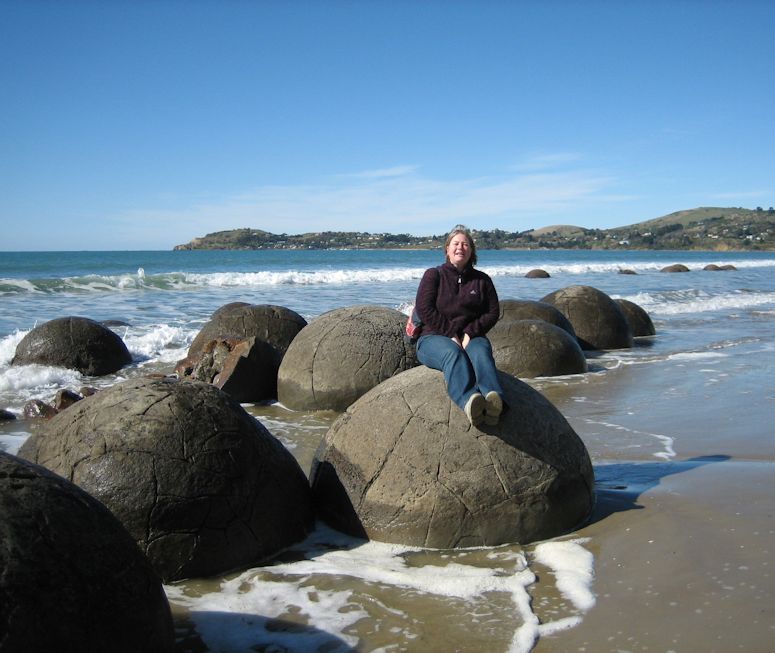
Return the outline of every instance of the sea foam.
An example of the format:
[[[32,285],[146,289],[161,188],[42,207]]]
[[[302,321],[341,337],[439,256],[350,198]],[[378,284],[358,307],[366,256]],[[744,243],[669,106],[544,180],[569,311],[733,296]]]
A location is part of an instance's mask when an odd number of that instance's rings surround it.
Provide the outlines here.
[[[187,607],[205,646],[212,650],[249,651],[261,646],[280,645],[287,651],[311,651],[325,644],[325,650],[347,650],[359,643],[351,627],[372,616],[369,612],[377,602],[379,611],[391,613],[394,622],[407,623],[406,627],[394,626],[396,638],[408,640],[418,635],[413,632],[411,614],[378,598],[381,593],[368,591],[368,586],[403,588],[406,596],[421,595],[424,601],[454,599],[470,602],[485,601],[495,593],[511,597],[516,626],[509,653],[528,653],[541,635],[571,626],[579,622],[579,615],[541,624],[532,610],[528,588],[537,581],[525,555],[508,546],[481,553],[492,565],[466,564],[466,550],[441,556],[448,561],[443,565],[437,555],[426,565],[420,548],[351,539],[320,525],[298,552],[304,559],[252,569],[222,583],[217,591],[194,596],[181,585],[166,587],[171,602]],[[578,610],[585,611],[592,606],[593,557],[582,545],[584,539],[570,542],[552,542],[538,545],[532,557],[552,570],[560,592],[568,597]],[[272,628],[272,621],[292,617],[307,625],[296,628]],[[207,617],[214,613],[235,613],[240,617],[227,623]],[[332,584],[327,578],[343,589],[330,591]]]

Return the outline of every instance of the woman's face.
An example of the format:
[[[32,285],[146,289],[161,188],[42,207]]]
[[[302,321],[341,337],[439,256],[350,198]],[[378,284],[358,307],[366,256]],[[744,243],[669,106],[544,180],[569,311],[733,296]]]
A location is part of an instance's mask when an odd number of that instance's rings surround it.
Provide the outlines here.
[[[452,238],[447,248],[446,253],[448,260],[459,269],[465,267],[471,256],[471,245],[466,235],[462,233],[457,233]]]

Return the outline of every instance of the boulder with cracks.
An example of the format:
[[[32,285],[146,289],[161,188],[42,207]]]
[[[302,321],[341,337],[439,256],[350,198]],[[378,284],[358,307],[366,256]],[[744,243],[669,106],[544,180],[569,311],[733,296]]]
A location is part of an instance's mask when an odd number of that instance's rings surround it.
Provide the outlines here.
[[[311,471],[311,483],[319,515],[333,527],[350,534],[380,541],[436,548],[491,546],[507,543],[525,543],[566,533],[588,518],[593,506],[593,470],[584,444],[556,408],[538,392],[508,374],[500,375],[508,408],[496,426],[472,427],[462,411],[449,399],[441,372],[421,366],[388,379],[355,402],[331,427],[317,451]]]
[[[67,478],[103,502],[115,514],[139,545],[164,581],[218,574],[264,561],[287,546],[303,539],[312,527],[313,512],[307,479],[293,457],[275,437],[223,392],[208,384],[144,378],[127,381],[84,399],[42,425],[21,447],[20,455]]]
[[[414,347],[404,340],[405,315],[394,309],[371,305],[362,305],[332,310],[318,317],[303,329],[290,346],[278,373],[278,400],[291,410],[331,410],[342,411],[359,397],[383,381],[417,364]]]

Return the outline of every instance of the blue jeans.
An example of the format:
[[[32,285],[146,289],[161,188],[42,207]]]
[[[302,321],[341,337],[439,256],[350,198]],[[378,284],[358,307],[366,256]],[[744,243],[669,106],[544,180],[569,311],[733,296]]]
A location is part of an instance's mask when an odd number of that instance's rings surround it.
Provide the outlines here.
[[[449,397],[463,410],[467,401],[476,392],[486,395],[489,391],[494,391],[503,397],[503,390],[499,382],[490,342],[485,336],[471,339],[465,350],[448,337],[439,335],[426,335],[420,337],[417,344],[417,357],[419,362],[430,368],[442,371],[446,382]]]

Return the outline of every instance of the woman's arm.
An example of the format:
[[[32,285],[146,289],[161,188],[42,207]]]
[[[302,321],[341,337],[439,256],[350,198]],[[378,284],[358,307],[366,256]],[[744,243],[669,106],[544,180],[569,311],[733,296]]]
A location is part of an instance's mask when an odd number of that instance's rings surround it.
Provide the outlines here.
[[[418,287],[415,304],[415,308],[424,325],[428,326],[427,330],[440,335],[451,337],[455,335],[455,326],[437,309],[437,301],[440,279],[438,268],[429,268],[424,274]]]
[[[483,336],[497,323],[500,313],[498,295],[491,278],[482,272],[482,291],[485,296],[484,309],[482,313],[475,319],[470,322],[462,331],[471,338]]]

